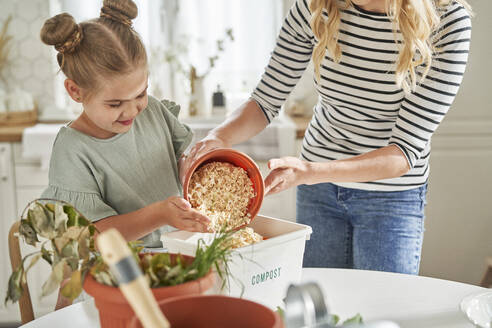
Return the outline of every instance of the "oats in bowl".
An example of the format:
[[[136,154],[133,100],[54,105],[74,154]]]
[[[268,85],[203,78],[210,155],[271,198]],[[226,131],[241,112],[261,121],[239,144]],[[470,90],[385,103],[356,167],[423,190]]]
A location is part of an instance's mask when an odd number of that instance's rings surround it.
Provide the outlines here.
[[[210,230],[217,232],[224,228],[230,230],[250,222],[251,218],[248,212],[248,208],[250,201],[255,195],[253,184],[249,178],[247,173],[243,168],[235,166],[226,162],[211,162],[204,165],[194,172],[191,178],[189,185],[188,198],[192,206],[211,219]]]

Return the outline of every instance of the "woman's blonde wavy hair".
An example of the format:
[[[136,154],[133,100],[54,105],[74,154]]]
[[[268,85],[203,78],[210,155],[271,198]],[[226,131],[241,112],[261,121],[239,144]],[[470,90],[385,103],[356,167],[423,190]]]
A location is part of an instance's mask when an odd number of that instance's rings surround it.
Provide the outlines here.
[[[400,47],[398,59],[396,63],[396,84],[406,92],[414,91],[419,81],[416,72],[416,67],[423,64],[425,68],[420,81],[425,78],[431,66],[433,50],[430,38],[431,34],[436,30],[440,22],[440,18],[437,9],[449,5],[452,0],[386,0],[386,12],[393,22],[395,34],[398,29],[401,33],[403,41]],[[342,54],[339,44],[340,9],[348,8],[351,4],[351,0],[345,0],[345,5],[340,5],[340,0],[312,0],[309,6],[312,16],[310,25],[318,41],[313,51],[313,59],[316,77],[319,82],[320,76],[320,66],[327,49],[335,62],[339,62]],[[471,6],[464,0],[454,0],[459,3],[472,15]],[[328,19],[323,18],[323,11],[327,11]]]

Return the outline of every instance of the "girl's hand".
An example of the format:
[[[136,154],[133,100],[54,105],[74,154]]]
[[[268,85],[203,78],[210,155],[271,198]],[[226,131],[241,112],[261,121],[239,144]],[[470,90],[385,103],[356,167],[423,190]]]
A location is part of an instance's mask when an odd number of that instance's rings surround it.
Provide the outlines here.
[[[272,159],[268,162],[268,166],[271,170],[270,174],[265,179],[265,195],[274,194],[295,186],[302,184],[307,184],[312,183],[309,178],[312,168],[310,162],[304,161],[294,157],[285,157],[278,159]]]
[[[168,224],[180,230],[183,230],[197,232],[208,232],[208,225],[210,221],[207,217],[191,207],[191,204],[186,200],[180,197],[172,196],[163,201],[163,205],[162,216],[166,216]]]
[[[179,176],[182,184],[184,184],[184,180],[186,173],[192,165],[198,158],[214,149],[219,148],[229,148],[230,146],[228,143],[214,135],[208,135],[203,139],[195,144],[190,150],[188,154],[183,156],[180,160]]]

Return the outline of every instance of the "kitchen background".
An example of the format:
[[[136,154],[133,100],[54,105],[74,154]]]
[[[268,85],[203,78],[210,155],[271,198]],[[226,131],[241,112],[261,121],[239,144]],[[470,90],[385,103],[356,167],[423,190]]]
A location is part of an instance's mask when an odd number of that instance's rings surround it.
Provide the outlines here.
[[[182,105],[181,118],[193,128],[198,139],[224,119],[224,112],[233,110],[246,99],[258,80],[266,64],[282,20],[294,0],[139,0],[139,15],[134,24],[149,50],[151,94],[172,99]],[[473,22],[473,39],[469,62],[462,87],[451,110],[433,138],[433,147],[421,275],[477,284],[485,270],[485,258],[492,256],[492,189],[492,156],[491,59],[492,3],[488,0],[469,0],[477,14]],[[45,19],[64,10],[70,12],[78,21],[98,15],[101,1],[51,0],[0,0],[0,28],[11,18],[7,32],[13,38],[7,45],[9,62],[0,71],[0,116],[3,120],[7,112],[30,111],[35,103],[40,122],[52,124],[27,128],[34,124],[4,125],[0,120],[0,262],[0,295],[4,295],[10,270],[7,239],[8,230],[29,201],[39,196],[49,180],[47,168],[53,139],[60,124],[74,118],[81,108],[69,101],[63,87],[63,75],[58,73],[54,50],[39,41],[39,32]],[[286,103],[284,113],[266,130],[252,140],[237,147],[253,156],[266,174],[266,160],[275,156],[298,156],[303,133],[316,100],[312,86],[313,75],[311,66]],[[295,190],[289,190],[266,199],[261,213],[279,218],[295,220]],[[40,300],[38,296],[45,273],[42,268],[35,268],[28,280],[37,315],[51,311],[55,297]],[[19,321],[17,305],[0,309],[0,323]],[[220,89],[225,97],[225,108],[212,105],[212,94]],[[190,112],[190,101],[195,103],[198,111],[194,117]],[[190,79],[190,67],[196,68],[196,75]],[[192,80],[195,92],[190,93]]]

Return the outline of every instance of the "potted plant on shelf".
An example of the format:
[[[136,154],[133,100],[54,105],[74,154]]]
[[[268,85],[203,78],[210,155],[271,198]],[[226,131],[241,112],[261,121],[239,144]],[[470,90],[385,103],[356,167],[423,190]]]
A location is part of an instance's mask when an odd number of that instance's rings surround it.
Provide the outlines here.
[[[20,265],[10,276],[5,302],[17,302],[22,295],[27,273],[41,258],[51,266],[51,274],[42,287],[42,296],[46,296],[59,288],[63,284],[60,290],[61,294],[72,301],[80,295],[83,289],[94,298],[100,315],[101,327],[114,327],[127,326],[134,315],[133,311],[116,285],[114,277],[96,249],[94,241],[97,231],[96,227],[70,204],[56,200],[39,199],[29,203],[21,217],[19,232],[26,244],[37,247],[41,250],[25,255]],[[194,257],[165,253],[140,253],[143,247],[134,242],[128,243],[138,263],[147,277],[154,296],[157,301],[180,295],[202,294],[213,286],[215,279],[212,271],[213,267],[221,277],[229,275],[228,262],[232,251],[230,244],[231,233],[221,233],[207,246],[200,242]]]

